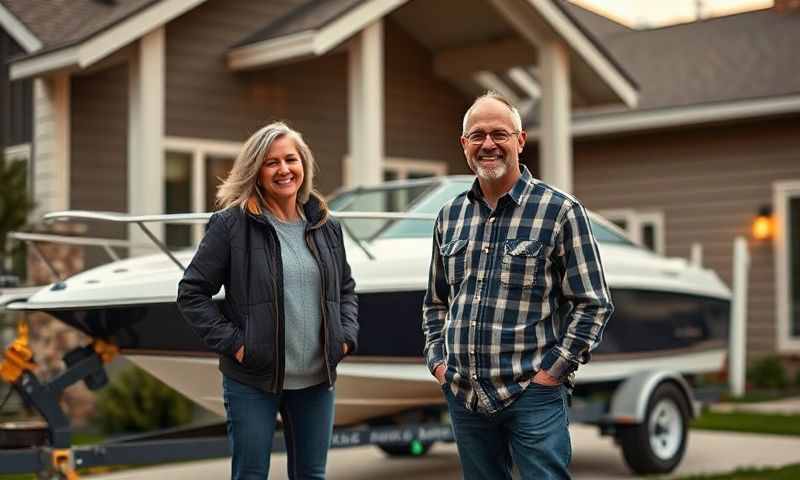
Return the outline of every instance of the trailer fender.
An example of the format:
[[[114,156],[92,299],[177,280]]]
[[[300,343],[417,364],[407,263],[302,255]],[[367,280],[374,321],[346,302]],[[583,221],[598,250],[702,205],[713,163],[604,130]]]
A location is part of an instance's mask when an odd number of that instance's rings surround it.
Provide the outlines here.
[[[682,375],[673,371],[660,370],[662,371],[643,371],[635,374],[628,378],[615,390],[611,400],[607,422],[614,424],[635,424],[643,422],[646,418],[648,402],[657,386],[664,382],[674,383],[681,390],[685,397],[686,403],[689,407],[690,418],[695,418],[699,413],[699,406],[695,401],[691,388]]]

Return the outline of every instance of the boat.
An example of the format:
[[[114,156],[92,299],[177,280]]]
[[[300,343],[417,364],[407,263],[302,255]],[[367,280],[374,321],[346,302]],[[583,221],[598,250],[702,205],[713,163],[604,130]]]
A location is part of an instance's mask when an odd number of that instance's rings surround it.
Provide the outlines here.
[[[422,359],[421,306],[427,284],[434,217],[445,202],[471,187],[474,176],[449,176],[414,180],[385,182],[376,186],[337,191],[328,203],[344,227],[346,251],[359,294],[360,350],[338,365],[335,425],[350,425],[443,403],[441,392]],[[576,385],[618,383],[640,371],[668,369],[689,376],[718,372],[724,368],[730,312],[731,292],[714,272],[682,259],[666,258],[630,241],[620,229],[597,214],[589,213],[616,310],[590,363],[579,368]],[[189,263],[195,250],[187,249],[172,252],[152,236],[163,252],[113,261],[24,295],[6,294],[8,310],[45,312],[92,337],[114,342],[126,358],[214,414],[225,415],[216,355],[207,350],[179,314],[175,300],[183,266]],[[116,213],[70,211],[48,214],[48,220],[121,222],[139,225],[147,234],[149,222],[205,222],[210,214],[136,216]],[[213,298],[224,299],[224,289]]]

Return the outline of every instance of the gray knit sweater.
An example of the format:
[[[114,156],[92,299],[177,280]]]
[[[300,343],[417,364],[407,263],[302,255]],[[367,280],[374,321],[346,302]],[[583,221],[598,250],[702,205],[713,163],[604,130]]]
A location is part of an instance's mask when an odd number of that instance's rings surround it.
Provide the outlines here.
[[[286,223],[279,220],[269,213],[265,213],[267,218],[277,231],[282,256],[285,323],[285,368],[284,389],[302,389],[324,382],[327,378],[323,363],[321,309],[321,280],[318,266],[307,246],[304,236],[306,221],[302,219],[294,223]]]

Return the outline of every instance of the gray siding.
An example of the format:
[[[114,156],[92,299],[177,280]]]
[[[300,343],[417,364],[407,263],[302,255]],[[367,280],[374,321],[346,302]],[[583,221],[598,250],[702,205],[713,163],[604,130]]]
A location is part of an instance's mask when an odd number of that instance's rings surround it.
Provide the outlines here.
[[[225,54],[231,45],[303,2],[299,1],[270,2],[267,6],[257,2],[237,1],[211,1],[167,25],[166,135],[240,142],[262,125],[274,120],[285,120],[302,132],[313,150],[321,170],[316,186],[324,193],[330,192],[342,184],[342,159],[348,152],[348,60],[346,52],[251,72],[233,73],[225,67]],[[391,21],[386,23],[386,152],[388,156],[447,161],[451,172],[464,172],[465,166],[457,142],[461,117],[468,101],[447,84],[435,78],[432,71],[431,55]]]
[[[232,73],[226,66],[226,55],[230,47],[286,13],[293,7],[302,4],[303,0],[256,2],[248,0],[211,0],[168,24],[166,28],[166,113],[165,130],[167,135],[235,141],[241,141],[265,121],[272,117],[272,112],[263,108],[284,95],[279,89],[261,88],[252,81],[253,75]]]
[[[797,135],[797,118],[783,118],[756,123],[682,130],[575,142],[575,194],[593,210],[625,208],[662,210],[665,216],[666,252],[669,256],[688,258],[692,242],[701,242],[704,250],[703,264],[717,271],[727,284],[731,284],[733,238],[740,235],[749,239],[752,264],[749,283],[748,344],[751,359],[774,351],[776,346],[775,283],[773,248],[771,242],[758,242],[750,238],[751,223],[761,206],[772,204],[773,182],[781,180],[800,180],[800,146]]]
[[[127,212],[127,140],[128,118],[128,67],[124,64],[88,75],[71,77],[70,108],[70,208]],[[107,237],[124,238],[126,234],[125,226],[102,224],[89,225],[89,234]],[[87,264],[91,265],[101,260],[107,262],[107,257],[97,249],[87,249]]]
[[[387,156],[448,162],[448,173],[467,173],[468,169],[459,144],[462,116],[471,101],[449,84],[434,75],[432,55],[399,26],[388,20],[385,24],[385,106],[386,150]]]

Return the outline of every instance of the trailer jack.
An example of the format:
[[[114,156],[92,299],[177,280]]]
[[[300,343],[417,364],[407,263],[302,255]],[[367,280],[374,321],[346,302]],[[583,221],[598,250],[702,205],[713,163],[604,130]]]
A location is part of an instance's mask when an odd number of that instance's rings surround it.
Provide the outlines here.
[[[4,452],[0,452],[0,459],[7,455],[10,460],[18,459],[22,465],[28,468],[35,465],[38,472],[46,478],[60,478],[72,480],[79,478],[75,470],[75,457],[71,445],[71,430],[68,418],[59,405],[59,399],[64,389],[73,384],[83,380],[91,390],[99,389],[107,383],[107,376],[103,366],[116,356],[118,349],[115,345],[102,340],[96,339],[89,345],[72,350],[64,356],[66,370],[50,382],[42,383],[34,372],[35,364],[29,344],[28,326],[23,322],[19,322],[17,329],[18,336],[7,349],[0,364],[0,378],[11,385],[23,398],[27,404],[37,411],[47,421],[47,432],[48,446],[39,450]],[[20,453],[16,457],[11,453]]]
[[[71,432],[68,419],[59,406],[58,399],[65,387],[82,380],[93,390],[102,387],[107,381],[104,364],[114,358],[118,351],[116,346],[101,340],[95,340],[89,345],[74,350],[63,356],[67,367],[61,375],[47,383],[41,383],[32,370],[35,366],[28,346],[27,327],[20,326],[18,339],[10,346],[0,367],[3,380],[9,382],[24,399],[43,416],[47,423],[47,445],[23,445],[27,448],[3,449],[0,444],[0,474],[15,473],[36,473],[40,479],[57,480],[79,480],[77,468],[116,465],[148,465],[180,461],[206,460],[231,456],[223,422],[175,428],[122,438],[93,445],[71,446]],[[429,445],[438,441],[453,442],[453,435],[449,423],[432,422],[428,423],[411,423],[394,426],[360,426],[334,429],[330,448],[348,448],[366,445],[376,445],[388,451],[411,449],[409,453],[417,455],[424,453]],[[286,445],[283,432],[277,432],[273,441],[273,452],[286,452]],[[5,431],[0,426],[0,435]]]

